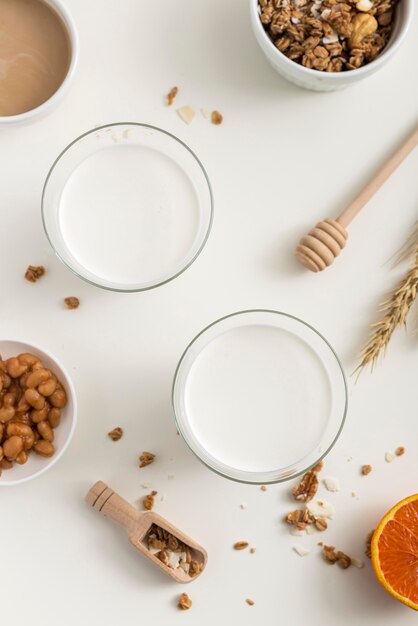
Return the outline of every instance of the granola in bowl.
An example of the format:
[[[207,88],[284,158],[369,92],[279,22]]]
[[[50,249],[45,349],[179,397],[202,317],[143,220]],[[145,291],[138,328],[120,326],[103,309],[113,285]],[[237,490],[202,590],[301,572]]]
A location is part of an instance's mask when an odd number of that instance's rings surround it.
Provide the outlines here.
[[[376,59],[386,46],[391,36],[394,25],[396,7],[402,0],[310,0],[258,0],[259,15],[265,31],[278,50],[291,60],[307,68],[323,72],[342,72],[358,69]]]

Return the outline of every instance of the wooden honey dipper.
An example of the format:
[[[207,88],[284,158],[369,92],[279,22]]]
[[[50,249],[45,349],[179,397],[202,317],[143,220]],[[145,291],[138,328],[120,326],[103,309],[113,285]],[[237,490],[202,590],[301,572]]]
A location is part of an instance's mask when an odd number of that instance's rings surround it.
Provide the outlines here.
[[[346,229],[350,223],[390,176],[418,144],[418,126],[359,194],[355,199],[336,220],[327,219],[319,223],[309,233],[301,239],[296,251],[297,258],[307,268],[314,272],[319,272],[330,266],[345,246],[348,234]]]
[[[206,566],[207,560],[207,552],[200,545],[159,515],[152,511],[140,512],[100,480],[94,484],[87,494],[85,499],[88,504],[126,529],[131,543],[137,550],[174,579],[177,583],[188,583],[197,578]],[[193,578],[180,567],[174,569],[165,564],[150,551],[146,542],[147,535],[153,524],[166,531],[190,548],[191,556],[201,567],[200,571]]]

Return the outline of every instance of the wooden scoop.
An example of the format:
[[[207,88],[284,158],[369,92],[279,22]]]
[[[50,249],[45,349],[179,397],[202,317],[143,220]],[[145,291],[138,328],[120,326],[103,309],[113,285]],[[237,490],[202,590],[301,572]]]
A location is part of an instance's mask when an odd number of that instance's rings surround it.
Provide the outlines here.
[[[155,524],[178,539],[189,547],[192,555],[192,559],[198,562],[202,567],[199,575],[206,565],[207,561],[207,553],[200,545],[159,515],[151,511],[142,513],[122,498],[104,483],[100,481],[94,484],[87,494],[84,500],[96,510],[118,523],[127,530],[130,542],[138,551],[149,559],[177,582],[182,583],[188,583],[196,579],[197,575],[193,577],[188,574],[180,567],[174,569],[166,565],[149,550],[146,541],[146,536],[152,525]]]
[[[314,272],[319,272],[330,266],[345,246],[348,235],[346,228],[366,204],[381,187],[390,176],[418,144],[418,127],[412,133],[381,169],[359,194],[356,198],[336,220],[328,219],[320,223],[301,239],[296,251],[297,258],[307,268]]]

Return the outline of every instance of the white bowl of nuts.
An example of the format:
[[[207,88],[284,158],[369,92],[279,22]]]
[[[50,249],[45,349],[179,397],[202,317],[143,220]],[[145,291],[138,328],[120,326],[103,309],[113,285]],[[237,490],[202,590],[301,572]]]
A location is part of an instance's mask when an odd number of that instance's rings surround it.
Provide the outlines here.
[[[62,364],[44,349],[20,341],[0,340],[0,486],[9,486],[19,484],[38,476],[54,465],[66,450],[72,438],[76,422],[76,397],[73,385],[69,376]]]
[[[334,0],[250,0],[250,11],[253,30],[256,38],[265,55],[277,72],[289,81],[303,88],[318,91],[333,91],[355,83],[374,73],[391,59],[399,48],[408,30],[413,16],[414,0]]]

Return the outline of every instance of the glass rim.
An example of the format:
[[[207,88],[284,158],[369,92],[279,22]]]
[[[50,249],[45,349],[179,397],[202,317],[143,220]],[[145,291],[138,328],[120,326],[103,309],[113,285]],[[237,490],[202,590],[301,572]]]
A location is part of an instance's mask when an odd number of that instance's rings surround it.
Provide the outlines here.
[[[261,485],[266,484],[279,484],[297,478],[313,467],[326,457],[336,444],[340,436],[346,421],[348,406],[348,389],[346,377],[342,364],[336,352],[330,343],[318,330],[308,323],[296,316],[282,311],[262,308],[263,309],[246,309],[238,311],[222,316],[211,323],[204,328],[192,339],[184,350],[180,358],[176,367],[172,384],[171,397],[172,409],[177,430],[187,447],[192,453],[203,465],[216,474],[234,482],[245,484]],[[314,462],[310,463],[304,468],[290,475],[268,480],[264,479],[254,480],[238,478],[230,475],[214,467],[200,457],[198,453],[192,448],[182,430],[182,427],[177,416],[175,398],[176,385],[180,369],[186,355],[190,349],[200,337],[213,327],[227,319],[253,313],[265,313],[272,314],[287,318],[295,321],[310,329],[324,342],[331,352],[334,357],[339,369],[343,383],[344,393],[344,406],[342,416],[336,433],[324,452],[319,455]],[[259,472],[252,472],[256,475]]]
[[[199,158],[195,153],[187,144],[174,134],[159,127],[144,122],[115,122],[102,125],[91,129],[78,136],[65,147],[55,159],[49,170],[43,186],[41,198],[41,215],[44,232],[49,243],[57,258],[76,276],[86,282],[94,286],[108,291],[122,293],[135,293],[148,291],[164,285],[174,280],[182,274],[195,262],[202,252],[205,247],[211,232],[214,218],[214,198],[212,186],[208,175],[205,168]],[[210,204],[210,213],[208,225],[203,239],[198,249],[192,258],[179,271],[165,279],[144,287],[125,288],[123,287],[111,287],[100,284],[84,276],[65,261],[51,240],[46,224],[45,211],[45,195],[48,183],[57,165],[63,156],[76,144],[86,137],[102,130],[119,126],[133,126],[152,130],[167,136],[178,143],[189,152],[196,162],[200,169],[206,182],[209,194]]]

